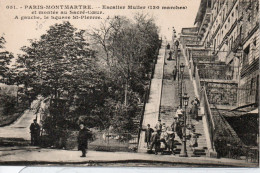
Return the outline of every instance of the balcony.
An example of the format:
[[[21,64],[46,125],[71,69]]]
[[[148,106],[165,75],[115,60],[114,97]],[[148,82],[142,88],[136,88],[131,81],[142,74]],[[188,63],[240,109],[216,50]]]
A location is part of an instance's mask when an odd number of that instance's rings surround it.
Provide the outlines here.
[[[231,50],[235,53],[236,53],[238,49],[242,46],[242,41],[243,39],[242,34],[239,34],[233,42],[232,47],[231,45]]]
[[[196,62],[200,63],[207,62],[213,62],[217,60],[217,57],[216,56],[208,55],[203,55],[201,56],[193,56],[193,61]]]
[[[190,28],[183,28],[181,32],[183,35],[196,35],[198,31],[198,28],[197,27],[194,27]]]

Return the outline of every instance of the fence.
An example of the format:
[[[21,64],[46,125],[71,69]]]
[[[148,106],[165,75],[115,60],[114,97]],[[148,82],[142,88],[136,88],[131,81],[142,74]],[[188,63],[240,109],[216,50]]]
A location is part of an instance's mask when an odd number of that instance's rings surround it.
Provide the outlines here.
[[[89,148],[94,150],[98,150],[117,151],[135,151],[137,150],[138,140],[138,135],[134,135],[129,133],[117,133],[101,132],[97,132],[99,133],[94,133],[93,141],[89,143]]]
[[[90,139],[88,143],[88,147],[90,150],[103,151],[135,151],[137,150],[138,140],[138,135],[136,135],[129,133],[114,133],[106,131],[95,131],[91,133],[93,134],[92,139]],[[78,135],[78,131],[69,131],[71,132],[67,132],[67,134],[64,139],[62,137],[60,140],[60,144],[55,145],[59,148],[65,147],[63,148],[71,150],[76,150],[78,145],[77,137]]]

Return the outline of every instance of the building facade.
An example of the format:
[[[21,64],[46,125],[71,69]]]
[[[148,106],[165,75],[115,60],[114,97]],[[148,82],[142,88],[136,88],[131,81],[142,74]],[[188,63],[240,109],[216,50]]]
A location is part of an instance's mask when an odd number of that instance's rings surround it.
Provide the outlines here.
[[[195,27],[191,28],[183,28],[180,39],[185,43],[185,47],[190,48],[190,50],[198,49],[207,50],[208,58],[213,56],[215,61],[225,63],[228,70],[226,74],[228,76],[227,79],[235,81],[238,85],[237,90],[237,107],[252,106],[258,106],[259,76],[259,48],[260,50],[259,41],[260,34],[259,25],[259,0],[202,0],[195,20]],[[194,33],[196,27],[196,38]],[[216,62],[214,66],[217,66]]]
[[[258,117],[259,111],[259,54],[260,46],[259,40],[260,36],[259,21],[259,0],[201,0],[200,6],[194,24],[197,32],[194,35],[195,29],[189,28],[183,28],[180,38],[185,49],[185,53],[189,61],[189,66],[195,80],[198,94],[201,94],[202,88],[206,89],[202,98],[207,100],[204,105],[205,109],[204,113],[207,120],[208,129],[215,129],[212,124],[219,125],[219,129],[225,126],[230,130],[226,131],[231,141],[235,140],[237,135],[246,145],[258,145],[259,137]],[[209,136],[213,135],[213,132],[209,130]],[[242,122],[246,127],[239,126]],[[230,133],[234,128],[236,132]],[[228,125],[226,124],[232,124],[232,127]],[[247,127],[247,130],[242,130]]]

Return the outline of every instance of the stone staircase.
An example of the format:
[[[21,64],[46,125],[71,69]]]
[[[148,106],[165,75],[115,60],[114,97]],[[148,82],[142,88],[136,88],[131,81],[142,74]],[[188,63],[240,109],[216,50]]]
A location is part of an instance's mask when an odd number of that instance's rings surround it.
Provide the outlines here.
[[[162,91],[162,95],[160,107],[160,114],[159,116],[163,124],[164,123],[165,123],[166,127],[171,125],[173,121],[173,118],[179,104],[178,86],[178,82],[173,80],[172,75],[172,71],[176,63],[175,61],[170,61],[166,60],[164,71],[163,84]],[[188,137],[187,137],[186,143],[187,153],[189,157],[194,156],[192,157],[197,157],[206,156],[207,148],[206,138],[205,135],[202,120],[195,122],[195,120],[191,120],[191,123],[195,126],[196,132],[197,134],[198,132],[198,147],[192,148],[190,146],[190,141]],[[187,68],[187,64],[184,70],[183,82],[183,86],[186,88],[182,90],[187,93],[190,98],[190,102],[194,99],[195,95],[193,83],[194,82],[190,80],[188,66]],[[180,153],[182,148],[182,141],[176,133],[175,135],[175,147],[174,152],[177,157]],[[185,60],[181,53],[180,56],[180,63],[181,63],[185,64]],[[186,132],[187,136],[189,135],[187,130]],[[190,103],[188,107],[191,107]],[[166,153],[168,152],[163,152]]]

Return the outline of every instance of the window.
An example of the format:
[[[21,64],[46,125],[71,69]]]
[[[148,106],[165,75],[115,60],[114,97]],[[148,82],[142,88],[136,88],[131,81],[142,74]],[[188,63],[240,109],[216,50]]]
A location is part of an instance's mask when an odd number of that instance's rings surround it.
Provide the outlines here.
[[[255,36],[253,43],[254,46],[256,46],[256,38]]]
[[[251,16],[249,14],[248,18],[248,22],[251,22]]]
[[[230,45],[230,50],[231,50],[233,42],[233,35],[230,40],[230,44],[229,47]]]
[[[254,95],[255,93],[256,86],[255,88],[256,85],[256,81],[255,78],[251,78],[250,87],[250,95]]]
[[[248,60],[249,56],[250,46],[249,44],[244,50],[243,55],[243,66],[247,65],[249,62],[249,58]]]

